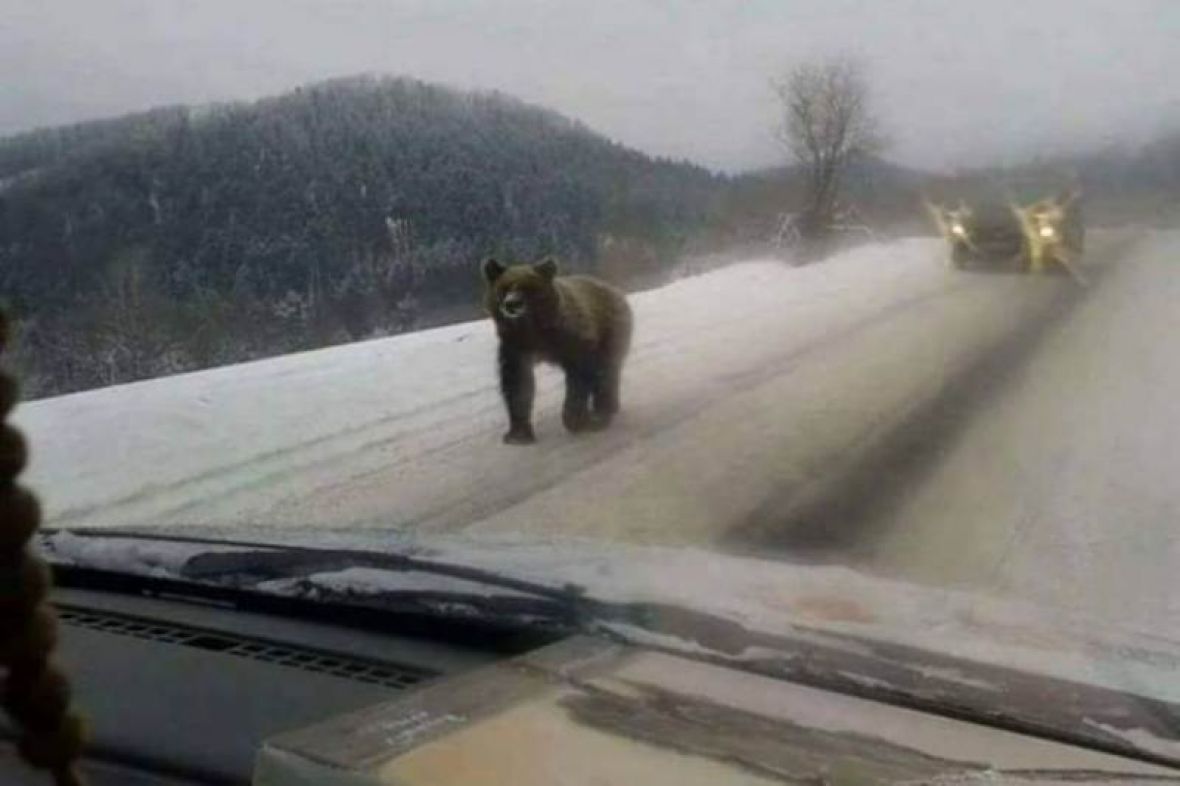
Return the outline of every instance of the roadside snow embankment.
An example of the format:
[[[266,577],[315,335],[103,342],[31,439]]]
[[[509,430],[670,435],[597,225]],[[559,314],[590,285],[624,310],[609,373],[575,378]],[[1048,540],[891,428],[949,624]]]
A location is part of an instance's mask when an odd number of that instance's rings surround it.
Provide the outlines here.
[[[540,443],[528,448],[505,447],[498,441],[505,423],[494,374],[495,337],[489,322],[467,323],[391,338],[33,402],[19,408],[16,419],[34,445],[29,480],[44,496],[49,526],[185,525],[362,526],[430,531],[521,530],[670,542],[713,541],[782,489],[803,488],[958,371],[965,361],[1044,307],[1063,282],[956,274],[942,266],[938,243],[922,239],[862,247],[815,266],[795,269],[765,260],[745,263],[632,296],[638,322],[635,343],[624,377],[624,414],[609,432],[575,439],[559,427],[561,375],[541,369],[535,417]]]

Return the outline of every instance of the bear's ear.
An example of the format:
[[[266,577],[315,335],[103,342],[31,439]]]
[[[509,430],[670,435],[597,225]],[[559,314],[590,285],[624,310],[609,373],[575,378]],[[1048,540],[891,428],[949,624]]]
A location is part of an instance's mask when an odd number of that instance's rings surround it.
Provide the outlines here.
[[[506,270],[505,266],[493,258],[488,258],[482,263],[481,268],[484,277],[488,284],[493,284]]]
[[[552,281],[557,274],[558,268],[556,260],[550,256],[538,263],[534,264],[534,270],[547,281]]]

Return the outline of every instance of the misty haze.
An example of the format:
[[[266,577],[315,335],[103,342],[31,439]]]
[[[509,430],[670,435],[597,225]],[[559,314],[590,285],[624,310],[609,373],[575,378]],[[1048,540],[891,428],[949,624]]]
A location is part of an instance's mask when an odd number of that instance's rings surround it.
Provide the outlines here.
[[[1180,98],[1168,75],[1175,69],[1175,41],[1180,35],[1180,9],[1168,1],[998,0],[968,11],[956,4],[924,0],[893,2],[567,2],[448,2],[361,0],[333,3],[254,0],[249,3],[115,0],[108,2],[9,0],[0,32],[0,62],[11,77],[0,91],[0,131],[12,132],[179,103],[205,103],[265,96],[325,78],[360,73],[403,75],[462,88],[501,90],[580,119],[600,133],[653,155],[672,156],[730,172],[776,164],[779,154],[768,128],[775,117],[766,92],[769,79],[789,63],[838,52],[853,52],[869,62],[884,122],[896,133],[892,157],[904,164],[925,167],[973,165],[1055,151],[1143,142],[1180,121]]]

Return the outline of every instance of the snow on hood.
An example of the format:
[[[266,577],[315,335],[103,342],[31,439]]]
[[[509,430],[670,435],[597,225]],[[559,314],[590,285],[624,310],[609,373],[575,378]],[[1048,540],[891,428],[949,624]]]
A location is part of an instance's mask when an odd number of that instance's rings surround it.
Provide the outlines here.
[[[191,550],[180,549],[164,544],[147,540],[118,539],[108,540],[82,537],[67,531],[51,534],[45,542],[51,559],[56,562],[82,565],[91,569],[163,578],[182,576],[193,555]],[[230,554],[240,551],[239,547],[210,545],[201,549],[203,553]]]
[[[337,570],[319,571],[297,578],[284,578],[261,582],[254,586],[260,591],[277,594],[287,594],[311,587],[340,595],[373,596],[389,592],[408,593],[437,593],[456,594],[479,597],[529,597],[524,593],[501,587],[492,587],[473,581],[421,572],[407,571],[392,574],[387,570],[365,567],[348,567]]]

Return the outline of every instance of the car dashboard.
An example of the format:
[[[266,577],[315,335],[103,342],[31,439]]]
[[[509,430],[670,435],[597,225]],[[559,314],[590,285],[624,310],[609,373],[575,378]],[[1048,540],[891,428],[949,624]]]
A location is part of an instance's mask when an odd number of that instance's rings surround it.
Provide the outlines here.
[[[536,644],[526,638],[485,635],[464,641],[455,636],[430,637],[367,624],[336,624],[323,620],[306,620],[161,593],[151,597],[91,590],[58,588],[54,596],[60,619],[59,659],[71,677],[76,704],[88,718],[92,741],[83,768],[90,786],[178,784],[249,784],[259,747],[266,738],[342,713],[396,698],[408,690],[500,660]],[[46,775],[28,770],[16,757],[12,727],[0,719],[0,784],[46,784]]]

